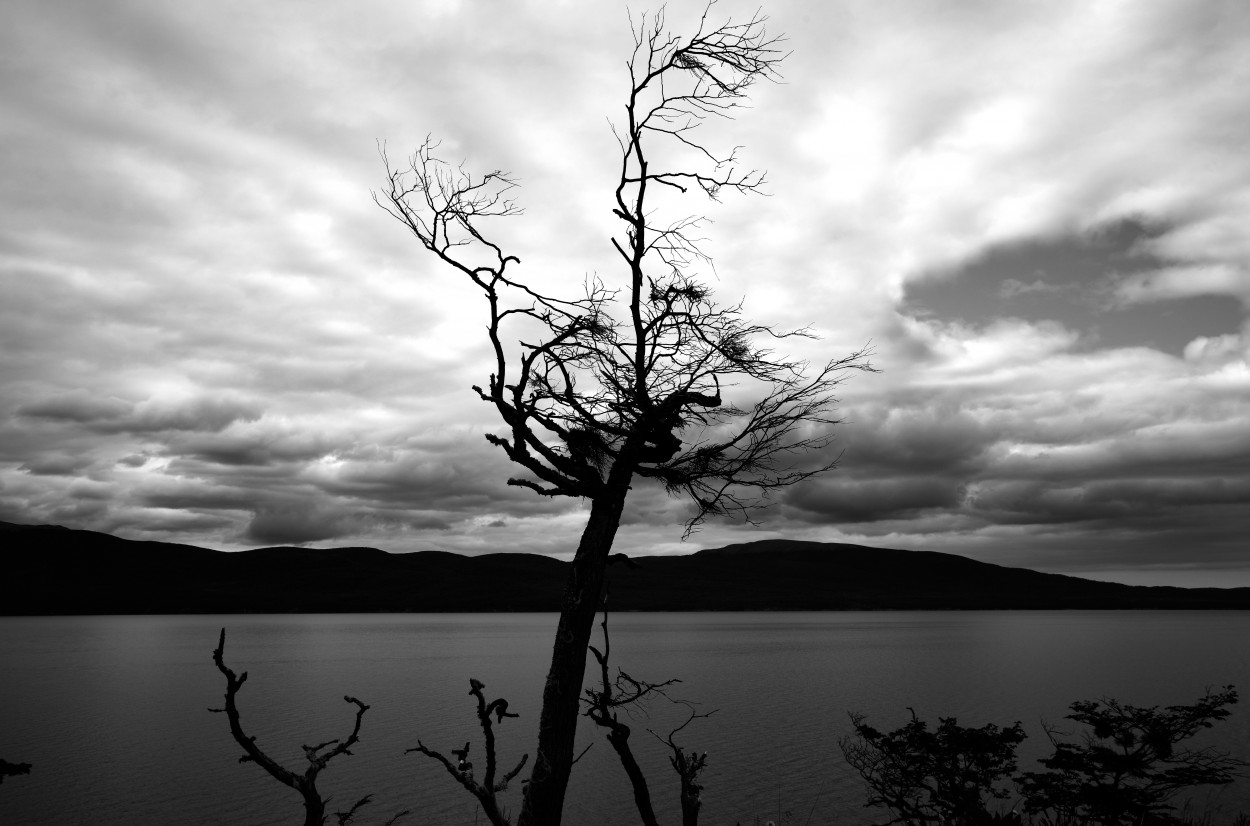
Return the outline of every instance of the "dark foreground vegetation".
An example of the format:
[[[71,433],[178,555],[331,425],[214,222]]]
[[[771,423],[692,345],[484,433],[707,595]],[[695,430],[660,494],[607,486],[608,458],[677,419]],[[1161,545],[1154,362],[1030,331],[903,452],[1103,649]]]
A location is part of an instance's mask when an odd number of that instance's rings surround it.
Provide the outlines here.
[[[1021,723],[964,727],[954,718],[940,718],[935,729],[912,710],[910,722],[892,731],[880,731],[858,713],[849,714],[849,731],[838,743],[844,759],[864,780],[868,807],[889,813],[877,826],[1010,826],[1029,823],[1039,826],[1214,826],[1212,815],[1197,816],[1176,806],[1177,797],[1199,787],[1229,784],[1250,764],[1232,754],[1190,743],[1197,734],[1228,718],[1239,696],[1231,685],[1207,692],[1191,704],[1139,707],[1108,698],[1072,702],[1066,720],[1077,725],[1043,725],[1052,751],[1035,770],[1020,770],[1016,749],[1028,737]],[[589,646],[599,669],[582,694],[582,714],[603,731],[631,788],[638,822],[645,826],[681,821],[682,826],[697,826],[702,805],[702,774],[709,756],[685,744],[691,724],[712,714],[668,696],[677,679],[651,683],[612,665],[607,611],[603,612],[601,647]],[[477,800],[483,818],[495,826],[508,826],[512,821],[499,798],[529,762],[528,753],[506,772],[497,764],[497,727],[517,715],[503,696],[490,699],[481,680],[468,680],[480,735],[445,753],[420,741],[406,753],[418,753],[440,764],[452,780]],[[243,750],[242,762],[253,762],[302,797],[305,826],[331,823],[326,800],[316,789],[317,778],[335,756],[350,755],[369,706],[351,695],[343,698],[357,710],[350,735],[303,748],[308,764],[301,773],[278,764],[245,730],[237,701],[248,674],[238,674],[225,663],[225,629],[212,656],[227,685],[224,711],[232,737]],[[632,734],[647,718],[647,702],[661,698],[687,706],[685,721],[665,734],[641,728],[668,753],[674,780],[680,789],[679,812],[656,812],[651,791],[655,778],[646,778],[635,755]],[[372,799],[367,793],[346,809],[332,813],[339,825],[351,823]],[[389,826],[405,819],[412,811],[405,808],[383,821]],[[1238,815],[1234,826],[1246,826],[1247,818]]]
[[[184,545],[131,541],[89,531],[0,523],[4,571],[1,612],[10,615],[338,612],[428,612],[559,611],[569,563],[535,555],[503,553],[472,557],[440,552],[393,554],[370,548],[270,548],[230,553]],[[613,566],[613,609],[619,611],[1038,609],[1250,608],[1250,588],[1223,589],[1128,586],[981,563],[960,556],[829,543],[765,540],[680,556],[619,558]]]
[[[851,714],[854,733],[839,742],[846,760],[861,775],[869,791],[868,806],[887,809],[893,817],[885,823],[915,825],[1020,823],[1178,826],[1186,821],[1173,804],[1174,797],[1194,787],[1229,784],[1248,764],[1237,757],[1209,748],[1192,748],[1187,741],[1228,716],[1238,694],[1229,686],[1217,691],[1210,690],[1193,704],[1140,708],[1108,698],[1074,702],[1066,719],[1080,724],[1079,731],[1063,732],[1056,725],[1044,728],[1053,754],[1040,760],[1042,771],[1017,771],[1016,748],[1027,737],[1019,721],[1006,728],[991,724],[978,728],[961,727],[955,718],[942,718],[933,730],[913,712],[910,723],[886,733],[871,727],[861,715]]]
[[[1138,707],[1108,697],[1073,702],[1063,724],[1042,724],[1051,751],[1031,770],[1018,764],[1017,749],[1028,736],[1021,723],[965,727],[954,718],[939,718],[936,728],[910,708],[911,720],[891,732],[877,729],[861,714],[850,712],[847,732],[838,742],[843,759],[863,778],[867,808],[881,813],[864,819],[878,826],[1205,826],[1250,824],[1245,813],[1222,819],[1178,805],[1178,799],[1197,788],[1228,784],[1243,774],[1250,763],[1226,752],[1192,743],[1196,736],[1228,718],[1239,697],[1233,686],[1208,690],[1192,704]],[[679,679],[651,682],[612,667],[607,611],[603,612],[601,647],[589,647],[598,668],[581,699],[582,715],[603,731],[633,792],[637,823],[650,826],[667,822],[698,826],[707,754],[684,743],[698,734],[691,724],[711,715],[668,695]],[[302,747],[307,765],[290,769],[270,756],[276,746],[248,734],[239,700],[249,673],[236,673],[226,662],[226,632],[223,628],[211,658],[225,679],[224,706],[208,710],[225,715],[231,737],[242,750],[241,763],[252,763],[300,797],[303,826],[361,823],[394,824],[408,821],[420,804],[368,818],[373,796],[367,792],[335,806],[317,788],[318,776],[337,758],[351,756],[370,706],[352,695],[343,696],[355,712],[348,735]],[[489,699],[482,681],[469,679],[469,694],[476,723],[481,732],[445,753],[420,741],[408,751],[440,763],[452,781],[478,800],[480,816],[495,826],[507,826],[513,821],[498,796],[512,784],[529,761],[528,753],[506,772],[496,761],[497,727],[516,716],[503,696]],[[646,778],[634,754],[636,728],[667,752],[674,778]],[[664,734],[646,727],[648,703],[659,698],[687,707],[684,721]],[[657,782],[679,785],[679,811],[656,812],[650,789]],[[0,779],[30,773],[31,765],[0,760]],[[788,812],[778,816],[777,826],[793,821]]]

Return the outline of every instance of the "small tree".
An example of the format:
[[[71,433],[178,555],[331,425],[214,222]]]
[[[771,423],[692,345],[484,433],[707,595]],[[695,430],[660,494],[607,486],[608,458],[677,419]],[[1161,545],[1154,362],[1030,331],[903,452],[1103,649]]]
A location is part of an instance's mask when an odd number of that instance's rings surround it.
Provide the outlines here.
[[[1229,706],[1237,702],[1237,692],[1228,685],[1218,692],[1209,691],[1194,704],[1159,707],[1137,707],[1109,699],[1075,702],[1066,718],[1087,726],[1089,730],[1079,742],[1058,741],[1056,729],[1047,727],[1047,734],[1055,748],[1053,755],[1040,761],[1049,771],[1025,773],[1020,781],[1028,811],[1051,811],[1063,818],[1105,826],[1139,824],[1180,824],[1169,802],[1179,791],[1196,786],[1228,784],[1245,762],[1212,748],[1193,749],[1180,745],[1230,714]]]
[[[415,748],[408,749],[405,753],[418,752],[441,763],[452,777],[479,801],[483,811],[492,826],[508,826],[509,821],[498,801],[497,794],[506,790],[509,784],[524,767],[528,759],[528,754],[523,755],[515,767],[497,780],[497,756],[494,726],[506,718],[515,718],[520,715],[508,711],[509,703],[505,698],[498,698],[488,703],[483,692],[485,686],[481,681],[471,678],[469,694],[475,697],[477,716],[484,735],[484,768],[481,782],[475,778],[473,763],[468,759],[472,742],[467,741],[462,749],[452,750],[458,761],[454,763],[440,752],[426,747],[420,740]]]
[[[717,153],[696,130],[709,118],[732,116],[756,81],[776,79],[781,40],[766,33],[764,16],[714,25],[705,11],[695,32],[686,38],[667,33],[663,11],[638,21],[623,123],[618,126],[619,170],[611,208],[623,229],[610,240],[622,266],[620,282],[589,281],[578,296],[549,296],[513,273],[521,261],[488,238],[489,219],[517,215],[511,178],[499,170],[477,177],[438,158],[436,143],[427,140],[401,169],[388,165],[388,186],[374,199],[409,230],[425,250],[469,279],[487,299],[486,331],[494,356],[493,373],[475,391],[500,417],[504,430],[485,437],[525,472],[507,481],[543,496],[585,499],[591,506],[565,589],[540,716],[538,745],[519,823],[558,825],[570,773],[587,648],[604,584],[604,571],[630,488],[638,478],[653,480],[693,504],[687,534],[710,515],[747,515],[759,497],[834,467],[831,460],[795,467],[790,458],[809,455],[830,443],[835,389],[848,369],[871,369],[861,351],[808,370],[806,363],[775,355],[763,342],[811,335],[805,331],[783,332],[744,319],[740,305],[718,305],[697,275],[698,265],[710,263],[695,234],[703,219],[691,216],[662,224],[655,213],[654,193],[701,193],[715,202],[723,192],[754,193],[764,184],[764,174],[740,168],[734,152]],[[741,408],[725,396],[732,384],[761,387],[759,401]]]
[[[287,769],[262,750],[256,743],[256,738],[245,734],[236,698],[248,677],[247,671],[237,675],[224,661],[225,629],[222,627],[217,646],[213,653],[214,663],[226,679],[225,707],[209,709],[210,713],[226,713],[232,737],[245,752],[238,762],[255,762],[275,779],[301,794],[305,811],[304,826],[324,826],[327,820],[326,807],[329,800],[322,797],[316,786],[318,776],[334,757],[351,754],[350,748],[358,741],[363,716],[370,707],[355,697],[345,696],[344,701],[357,707],[354,728],[346,739],[334,739],[314,746],[304,745],[303,749],[308,765],[302,774]],[[335,813],[338,824],[344,826],[352,821],[361,808],[371,802],[373,796],[365,795],[347,810]],[[409,813],[405,809],[385,822],[390,826]]]
[[[707,753],[698,754],[678,744],[674,738],[694,720],[711,716],[714,712],[698,713],[690,703],[670,697],[667,690],[681,680],[671,679],[657,683],[635,678],[619,667],[615,678],[611,677],[609,665],[611,650],[606,599],[601,626],[604,640],[602,651],[591,645],[590,650],[599,666],[599,685],[585,688],[584,714],[597,725],[607,730],[607,739],[615,751],[631,785],[635,803],[643,826],[658,826],[647,780],[635,757],[630,743],[631,727],[619,718],[619,710],[630,712],[637,707],[644,707],[650,698],[659,696],[686,707],[689,712],[685,720],[664,737],[652,730],[647,731],[668,748],[670,763],[678,777],[683,826],[697,826],[701,802],[702,785],[697,780],[706,765]]]
[[[611,647],[608,625],[608,612],[605,605],[601,626],[604,640],[602,652],[593,645],[589,647],[599,667],[599,686],[590,686],[585,689],[584,714],[597,725],[607,730],[607,740],[616,753],[630,783],[637,811],[644,826],[658,826],[647,780],[633,753],[630,741],[632,728],[619,718],[618,710],[641,704],[653,695],[662,694],[678,680],[672,679],[659,683],[652,683],[636,679],[619,668],[615,679],[611,678],[609,662]]]
[[[855,735],[838,741],[849,764],[859,772],[871,790],[867,805],[886,807],[895,815],[887,824],[984,824],[1020,820],[1014,811],[1005,815],[991,810],[991,800],[1010,797],[1007,782],[1015,785],[1027,813],[1046,816],[1041,822],[1093,824],[1100,826],[1178,826],[1184,822],[1174,815],[1168,801],[1185,788],[1231,782],[1234,771],[1248,764],[1218,750],[1184,748],[1180,744],[1227,717],[1238,696],[1230,685],[1189,705],[1141,708],[1109,699],[1075,702],[1068,717],[1090,728],[1079,742],[1060,741],[1054,728],[1046,728],[1055,753],[1039,761],[1048,771],[1016,774],[1016,748],[1026,737],[1019,723],[1001,729],[993,724],[977,729],[960,727],[954,718],[942,718],[935,732],[915,716],[901,728],[885,734],[867,725],[861,715],[851,714]]]
[[[239,712],[239,691],[247,680],[247,671],[237,674],[225,662],[226,630],[221,628],[221,635],[212,654],[212,660],[226,680],[226,704],[224,709],[208,709],[215,714],[225,714],[230,723],[230,733],[244,753],[238,762],[253,762],[281,784],[297,791],[304,800],[304,826],[324,826],[326,819],[325,807],[328,801],[316,789],[317,775],[339,755],[351,755],[351,749],[360,739],[360,724],[370,707],[354,697],[345,696],[343,700],[356,707],[356,724],[344,740],[334,739],[315,746],[304,746],[304,755],[309,763],[302,775],[285,767],[264,752],[256,744],[256,739],[245,734]],[[372,800],[372,795],[365,795],[346,811],[334,812],[340,826],[344,826],[354,820],[357,812]],[[401,811],[385,823],[389,826],[410,812]]]
[[[871,791],[866,805],[888,808],[895,816],[887,824],[901,823],[916,826],[931,824],[988,824],[1003,818],[991,810],[990,801],[1006,799],[1010,793],[1005,783],[1013,778],[1016,768],[1016,749],[1026,736],[1019,722],[1005,729],[991,723],[979,728],[960,727],[955,718],[940,718],[938,728],[932,731],[911,709],[911,720],[902,727],[886,734],[866,724],[862,715],[851,713],[855,734],[838,740],[847,762],[860,774]]]

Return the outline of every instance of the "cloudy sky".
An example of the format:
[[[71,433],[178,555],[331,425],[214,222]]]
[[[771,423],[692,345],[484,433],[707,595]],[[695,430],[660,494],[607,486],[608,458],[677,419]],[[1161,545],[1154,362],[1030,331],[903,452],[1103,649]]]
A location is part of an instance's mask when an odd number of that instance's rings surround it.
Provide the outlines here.
[[[481,297],[430,258],[370,198],[385,180],[376,142],[400,158],[431,134],[451,159],[515,174],[526,213],[495,230],[526,272],[578,290],[587,272],[614,278],[610,207],[615,144],[608,121],[622,114],[632,38],[623,2],[387,0],[182,3],[111,0],[8,0],[0,51],[0,520],[63,525],[226,549],[296,543],[416,550],[570,552],[584,517],[582,502],[544,500],[506,484],[507,460],[481,437],[496,424],[469,388],[486,377]],[[960,553],[995,562],[1139,583],[1250,585],[1250,49],[1250,5],[1241,0],[983,0],[778,0],[765,6],[771,30],[789,36],[784,84],[759,86],[752,109],[705,136],[769,171],[768,196],[689,204],[714,219],[706,231],[718,295],[764,323],[814,327],[822,337],[796,354],[819,361],[873,343],[879,375],[858,375],[841,389],[840,470],[781,495],[756,526],[712,523],[682,544],[683,505],[643,486],[635,491],[617,547],[632,553],[670,553],[776,536]],[[679,1],[668,9],[671,28],[685,30],[700,7]],[[723,0],[718,15],[749,16],[756,4]]]

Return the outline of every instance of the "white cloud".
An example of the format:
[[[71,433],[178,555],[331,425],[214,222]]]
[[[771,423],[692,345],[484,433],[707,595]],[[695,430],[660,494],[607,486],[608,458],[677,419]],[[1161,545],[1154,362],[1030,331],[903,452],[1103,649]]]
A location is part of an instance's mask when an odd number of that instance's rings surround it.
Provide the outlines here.
[[[1163,268],[1122,277],[1116,282],[1115,291],[1117,298],[1126,303],[1158,301],[1200,295],[1225,295],[1241,299],[1246,306],[1250,308],[1250,272],[1238,266],[1230,264],[1213,264]]]
[[[432,131],[450,160],[516,173],[526,214],[494,230],[537,283],[575,291],[586,273],[614,276],[609,205],[615,146],[605,119],[621,115],[629,25],[619,3],[550,4],[178,4],[140,10],[118,3],[31,3],[12,3],[0,44],[6,148],[0,194],[0,515],[227,545],[245,536],[294,536],[294,526],[361,545],[564,551],[577,537],[582,505],[540,501],[502,483],[511,470],[479,434],[497,425],[467,387],[489,374],[478,294],[428,258],[368,198],[383,180],[375,139],[400,158]],[[1083,352],[1076,330],[1008,318],[955,326],[898,315],[903,287],[1007,242],[1052,239],[1132,217],[1164,228],[1148,249],[1166,268],[1121,274],[1116,287],[1123,302],[1163,301],[1212,292],[1249,303],[1250,163],[1242,145],[1250,129],[1250,65],[1243,55],[1250,5],[1229,2],[888,4],[859,0],[821,6],[781,0],[764,8],[793,49],[784,84],[760,86],[753,107],[707,133],[716,146],[742,144],[743,163],[769,169],[771,196],[708,207],[713,286],[730,302],[744,297],[749,315],[785,327],[814,326],[824,337],[796,351],[816,362],[874,340],[887,373],[847,384],[846,470],[768,513],[768,531],[854,536],[907,545],[1045,548],[1119,534],[1103,523],[1076,528],[1069,516],[1130,496],[1160,504],[1176,531],[1211,518],[1217,477],[1238,490],[1240,475],[1207,469],[1208,448],[1241,450],[1229,433],[1246,422],[1246,332],[1195,338],[1180,360],[1146,349]],[[620,541],[629,549],[672,548],[684,510],[641,488]],[[1161,498],[1110,485],[1152,455]],[[871,512],[870,528],[816,520],[824,490],[843,512]],[[712,525],[696,539],[702,546],[735,539],[737,528]],[[1003,502],[1004,524],[966,502]],[[717,13],[750,14],[754,3],[718,3]],[[1073,473],[1070,491],[1049,477]]]

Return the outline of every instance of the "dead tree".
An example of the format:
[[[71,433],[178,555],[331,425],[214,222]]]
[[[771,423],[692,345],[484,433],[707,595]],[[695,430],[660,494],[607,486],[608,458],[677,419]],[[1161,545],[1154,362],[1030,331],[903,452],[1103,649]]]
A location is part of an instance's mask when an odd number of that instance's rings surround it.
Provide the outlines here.
[[[608,730],[606,738],[614,750],[630,782],[636,807],[644,826],[658,826],[646,778],[633,754],[629,739],[632,732],[630,726],[619,719],[618,709],[643,703],[650,695],[664,694],[666,688],[678,682],[675,678],[658,684],[635,679],[619,668],[615,679],[611,678],[609,665],[610,641],[608,626],[608,613],[605,605],[601,624],[604,640],[602,652],[593,646],[588,647],[600,667],[600,687],[585,688],[585,715],[597,725]]]
[[[369,706],[356,698],[346,695],[343,700],[357,707],[355,723],[351,733],[345,740],[335,739],[313,746],[306,745],[302,747],[309,764],[302,775],[284,767],[256,746],[255,737],[246,735],[242,726],[236,697],[248,676],[247,672],[238,675],[224,663],[225,628],[221,628],[218,647],[213,652],[214,663],[226,678],[227,684],[224,709],[208,709],[215,713],[225,713],[228,718],[231,734],[245,752],[238,762],[255,762],[278,781],[300,793],[305,809],[304,826],[322,826],[326,821],[326,805],[328,800],[322,798],[316,787],[317,776],[334,757],[351,754],[350,748],[358,742],[362,719]],[[364,796],[346,812],[336,812],[336,818],[341,825],[350,822],[360,808],[370,802],[371,796]],[[391,824],[409,812],[400,812],[387,823]]]
[[[440,159],[436,142],[427,139],[403,167],[393,167],[382,149],[389,182],[374,198],[434,256],[463,274],[486,297],[486,331],[494,357],[493,372],[475,393],[496,410],[504,428],[485,437],[524,471],[508,482],[545,496],[583,499],[591,505],[566,585],[540,717],[538,745],[520,819],[524,826],[559,824],[571,766],[587,648],[603,591],[605,567],[631,486],[642,477],[691,502],[687,534],[710,515],[745,517],[772,492],[833,468],[834,462],[811,458],[831,442],[836,388],[851,369],[870,370],[864,350],[812,366],[774,353],[768,343],[812,336],[807,330],[784,332],[746,319],[740,304],[718,305],[696,271],[711,262],[699,246],[699,216],[661,222],[656,211],[656,194],[701,194],[716,202],[724,192],[758,193],[766,180],[762,172],[741,167],[734,152],[715,152],[697,130],[708,121],[733,116],[756,81],[777,79],[781,39],[766,33],[764,16],[716,24],[708,19],[708,9],[689,38],[668,33],[663,11],[637,21],[623,121],[615,127],[621,155],[611,211],[621,222],[621,232],[610,240],[622,268],[619,282],[590,279],[572,296],[548,295],[514,273],[521,261],[489,238],[490,220],[518,215],[512,178],[500,170],[477,176]],[[756,392],[755,404],[736,403],[735,398]]]
[[[701,794],[703,786],[697,781],[707,762],[707,752],[698,753],[688,751],[674,741],[674,737],[694,720],[709,716],[715,711],[699,714],[690,706],[690,712],[685,722],[671,731],[663,740],[670,750],[670,763],[678,775],[680,782],[680,799],[683,826],[697,826],[700,809],[702,804]],[[658,734],[651,732],[658,740]]]
[[[478,800],[489,822],[494,826],[509,826],[510,822],[498,803],[497,794],[503,791],[528,762],[528,754],[523,755],[517,765],[500,779],[496,781],[497,765],[495,741],[493,726],[506,718],[514,718],[520,715],[508,711],[508,701],[502,697],[487,703],[483,694],[484,684],[478,680],[470,678],[470,693],[477,699],[477,716],[483,732],[485,768],[481,782],[475,778],[473,764],[468,758],[472,743],[466,742],[464,748],[450,750],[457,759],[455,763],[440,752],[430,749],[418,740],[418,745],[404,753],[418,752],[441,763],[453,778]]]
[[[698,714],[689,703],[669,697],[667,689],[681,680],[671,679],[658,683],[637,679],[618,668],[615,678],[610,675],[610,640],[606,600],[601,625],[604,641],[603,651],[589,646],[600,668],[600,687],[587,687],[583,701],[586,707],[583,713],[597,725],[608,730],[607,739],[614,749],[631,784],[636,807],[644,826],[658,826],[648,784],[630,745],[631,727],[620,719],[619,710],[645,705],[649,698],[659,696],[687,707],[691,712],[685,721],[663,738],[651,729],[647,730],[670,749],[670,763],[679,776],[683,826],[697,826],[702,786],[696,780],[706,764],[707,754],[697,755],[676,744],[673,738],[695,719],[710,716],[713,712]]]

